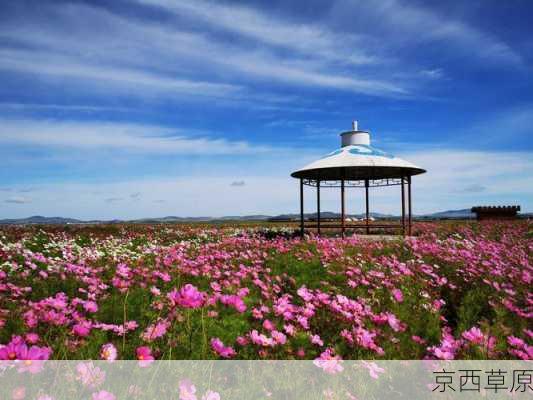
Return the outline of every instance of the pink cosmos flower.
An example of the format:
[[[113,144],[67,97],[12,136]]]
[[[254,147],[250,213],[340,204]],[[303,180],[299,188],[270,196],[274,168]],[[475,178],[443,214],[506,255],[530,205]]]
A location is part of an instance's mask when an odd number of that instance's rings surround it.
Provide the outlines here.
[[[36,399],[39,400],[54,400],[54,398],[48,395],[41,395]]]
[[[209,390],[202,396],[202,400],[220,400],[220,395],[218,392],[214,392],[214,391]]]
[[[291,324],[285,324],[284,327],[285,332],[289,335],[292,336],[294,336],[296,332],[296,331],[295,327]]]
[[[483,333],[480,329],[476,327],[472,327],[471,329],[466,331],[462,333],[462,337],[470,342],[474,344],[483,344],[485,340],[485,337]]]
[[[75,324],[73,327],[73,333],[78,336],[82,337],[86,337],[90,334],[91,328],[91,324],[88,322],[82,322]]]
[[[273,323],[270,320],[266,319],[263,323],[263,328],[270,331],[274,329],[275,327]]]
[[[18,358],[19,350],[22,344],[22,343],[15,341],[12,340],[11,342],[4,346],[0,347],[0,360],[15,360]]]
[[[86,301],[83,305],[84,309],[88,312],[95,313],[98,311],[98,306],[96,302],[92,301]]]
[[[387,321],[390,327],[396,332],[397,332],[405,330],[405,326],[400,322],[395,315],[391,313],[387,313]]]
[[[91,398],[93,399],[91,400],[115,400],[116,398],[117,397],[113,394],[104,390],[101,390],[101,391],[93,393]]]
[[[111,362],[116,360],[117,356],[117,350],[115,346],[111,343],[106,343],[108,344],[104,344],[101,348],[100,355],[101,359]]]
[[[196,392],[196,388],[189,379],[185,379],[179,382],[179,399],[182,400],[197,400],[197,398],[195,394]]]
[[[320,354],[320,356],[313,361],[314,365],[322,369],[329,374],[334,374],[343,371],[342,360],[341,356],[334,356],[334,351],[330,347]]]
[[[370,376],[374,379],[378,379],[378,374],[380,373],[384,373],[385,371],[384,369],[380,367],[374,362],[370,362],[362,361],[363,366],[368,369],[369,373]]]
[[[324,344],[319,335],[312,335],[310,338],[311,343],[312,343],[319,346],[323,346],[323,344]]]
[[[259,334],[257,330],[252,330],[249,335],[250,335],[251,342],[257,345],[260,345],[265,347],[272,346],[274,343],[272,339],[267,337],[263,334]]]
[[[136,356],[139,361],[139,366],[145,368],[143,367],[147,367],[153,362],[154,358],[149,347],[145,346],[141,346],[136,349]]]
[[[236,354],[235,350],[232,347],[228,346],[226,347],[222,341],[218,338],[212,338],[211,341],[211,346],[214,351],[220,356],[224,358],[231,358],[235,356]]]
[[[167,296],[173,305],[179,305],[186,308],[199,308],[203,306],[205,302],[206,296],[204,292],[199,291],[196,287],[191,284],[187,284],[179,290],[173,289]]]
[[[27,343],[32,344],[36,344],[39,340],[39,335],[35,333],[30,333],[32,332],[25,334],[25,339]]]
[[[415,342],[422,345],[426,343],[426,340],[416,335],[413,335],[412,337],[411,335],[411,339]]]
[[[141,336],[144,341],[150,342],[155,340],[165,335],[167,331],[169,324],[167,321],[160,321],[156,323],[156,324],[148,326]]]
[[[18,365],[18,372],[28,372],[34,374],[39,373],[44,367],[44,361],[48,360],[52,352],[51,348],[34,346],[29,347],[23,343],[17,345],[16,350],[16,359],[25,361]]]
[[[232,307],[238,311],[240,313],[241,313],[245,312],[247,308],[246,305],[242,299],[242,298],[236,295],[221,295],[220,300],[223,304],[228,305]]]
[[[24,387],[17,387],[12,390],[12,400],[23,400],[26,396],[26,388]]]
[[[246,337],[240,336],[239,335],[236,339],[237,344],[241,345],[239,346],[244,346],[248,344],[249,342],[249,341]]]
[[[283,345],[286,343],[286,335],[281,332],[277,331],[278,330],[273,330],[271,333],[273,341],[276,343],[274,344]]]
[[[403,302],[403,295],[402,291],[396,288],[392,290],[392,294],[395,300],[399,303]]]
[[[521,339],[511,335],[507,337],[507,341],[509,344],[510,345],[514,347],[521,347],[525,345],[525,342]]]
[[[88,387],[95,388],[101,385],[105,381],[106,373],[98,367],[95,367],[92,362],[81,362],[76,367],[77,375],[76,379],[80,381],[83,385]]]

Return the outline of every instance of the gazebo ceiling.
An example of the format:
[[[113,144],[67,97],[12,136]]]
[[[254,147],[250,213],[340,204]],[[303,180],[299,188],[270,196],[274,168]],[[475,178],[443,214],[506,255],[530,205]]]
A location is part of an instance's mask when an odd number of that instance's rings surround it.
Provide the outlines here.
[[[371,180],[400,178],[425,173],[425,170],[409,162],[370,146],[370,136],[368,132],[358,130],[355,122],[352,131],[341,133],[342,141],[342,147],[292,173],[291,176],[296,178],[318,180],[362,180],[367,179]]]

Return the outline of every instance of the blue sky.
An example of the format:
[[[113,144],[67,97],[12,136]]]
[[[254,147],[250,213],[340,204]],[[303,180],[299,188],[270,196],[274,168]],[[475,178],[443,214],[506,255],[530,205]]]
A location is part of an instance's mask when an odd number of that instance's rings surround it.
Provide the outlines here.
[[[361,128],[371,130],[373,145],[427,168],[428,173],[414,178],[414,213],[421,213],[486,204],[521,204],[523,211],[533,211],[533,45],[530,18],[533,13],[533,2],[467,1],[428,2],[416,1],[256,1],[244,2],[192,0],[76,1],[4,1],[0,9],[0,218],[23,217],[36,214],[88,218],[134,218],[165,215],[210,216],[295,212],[298,208],[298,184],[289,173],[339,146],[339,133],[350,128],[351,120],[357,119]],[[399,191],[395,188],[372,192],[374,211],[399,213]],[[337,191],[325,192],[323,209],[335,211],[339,208]],[[348,212],[362,211],[362,193],[354,191],[349,194]],[[314,211],[314,204],[308,203],[307,211]]]

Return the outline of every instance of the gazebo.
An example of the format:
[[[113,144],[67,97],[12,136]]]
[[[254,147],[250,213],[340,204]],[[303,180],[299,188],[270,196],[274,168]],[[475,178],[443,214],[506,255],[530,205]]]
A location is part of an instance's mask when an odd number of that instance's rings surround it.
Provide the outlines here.
[[[351,131],[340,133],[342,147],[292,173],[291,176],[300,180],[300,232],[302,237],[306,228],[316,229],[319,236],[324,228],[340,229],[343,237],[347,229],[363,229],[368,235],[373,228],[386,229],[401,229],[403,235],[411,235],[412,213],[411,177],[427,171],[409,162],[379,150],[370,145],[370,132],[358,130],[357,121],[353,121]],[[400,223],[383,222],[375,223],[370,223],[369,203],[369,188],[391,186],[396,185],[401,186],[401,206],[402,211]],[[340,187],[341,195],[341,213],[340,224],[336,221],[322,221],[320,211],[320,191],[322,187],[335,188]],[[366,217],[361,224],[346,220],[345,205],[345,187],[365,188],[365,203]],[[316,187],[317,215],[316,221],[304,222],[304,185]],[[407,187],[407,217],[406,214],[406,185]]]

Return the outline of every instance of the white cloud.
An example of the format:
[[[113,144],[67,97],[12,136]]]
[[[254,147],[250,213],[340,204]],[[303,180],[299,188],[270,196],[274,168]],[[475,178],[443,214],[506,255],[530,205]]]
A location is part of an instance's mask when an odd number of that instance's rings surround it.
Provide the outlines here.
[[[241,187],[246,185],[246,182],[243,180],[239,180],[241,181],[233,181],[230,185],[230,186],[237,187]]]
[[[256,98],[262,102],[268,101],[268,97],[253,94],[249,84],[258,79],[270,79],[282,84],[325,88],[390,97],[404,95],[410,91],[402,84],[391,81],[388,74],[381,77],[371,71],[345,67],[369,61],[369,57],[354,54],[354,48],[361,48],[348,33],[336,34],[323,28],[299,25],[291,22],[281,22],[251,9],[237,8],[236,12],[245,14],[254,21],[258,20],[262,28],[244,20],[238,34],[251,34],[261,42],[251,46],[241,41],[224,41],[220,35],[185,31],[177,25],[166,25],[127,19],[98,8],[79,5],[72,5],[63,9],[54,9],[54,17],[61,22],[44,30],[25,21],[18,25],[7,26],[0,36],[44,50],[2,50],[0,68],[46,76],[71,83],[80,80],[98,83],[98,90],[129,90],[128,94],[139,96],[147,95],[142,89],[156,90],[160,93],[235,98]],[[193,16],[201,18],[207,14],[208,7],[199,3],[190,3],[188,8],[194,9]],[[95,23],[72,26],[74,15],[83,14],[85,19]],[[281,55],[273,45],[285,43],[291,50],[302,50]],[[225,82],[213,82],[198,78],[198,75],[213,77],[223,75]],[[229,15],[233,8],[224,7],[223,15]],[[242,90],[242,85],[248,85],[248,92]],[[214,19],[210,18],[207,22],[216,24]],[[88,90],[96,88],[85,85]],[[93,29],[93,25],[103,29]],[[229,27],[229,22],[223,25]]]
[[[198,132],[193,131],[194,137],[187,133],[186,129],[150,125],[119,123],[41,120],[0,120],[0,143],[5,144],[33,146],[52,148],[72,148],[88,150],[111,149],[118,151],[131,151],[141,153],[178,154],[249,154],[266,153],[272,150],[269,146],[255,146],[243,141],[231,141],[206,135],[198,136]]]
[[[209,216],[294,213],[299,211],[298,182],[289,176],[292,167],[287,164],[287,172],[274,176],[263,176],[258,173],[258,168],[252,162],[242,179],[247,183],[237,190],[227,183],[233,181],[232,175],[209,176],[165,177],[117,182],[35,185],[35,197],[40,200],[21,210],[14,204],[4,204],[1,217],[22,217],[30,214],[55,215],[84,218],[126,219],[172,215],[183,216]],[[533,187],[530,183],[530,178],[533,174],[533,158],[531,153],[464,152],[449,149],[405,154],[404,158],[414,162],[428,170],[426,174],[413,177],[413,208],[415,215],[450,209],[468,208],[477,204],[521,204],[523,212],[533,211]],[[387,188],[374,188],[370,190],[371,211],[400,214],[400,188],[396,186]],[[324,189],[321,194],[323,211],[340,211],[339,189]],[[364,208],[363,190],[350,188],[347,192],[347,212],[360,213]],[[316,211],[316,195],[313,189],[305,187],[305,212]],[[102,202],[102,193],[109,199],[123,199],[136,191],[144,194],[136,201],[122,201]],[[481,191],[464,191],[468,187],[485,188]]]
[[[444,76],[444,72],[443,69],[439,68],[434,68],[436,69],[429,69],[420,71],[421,75],[427,78],[432,79],[440,79]]]
[[[509,65],[522,66],[524,62],[521,55],[503,41],[493,35],[475,27],[471,23],[443,14],[436,13],[423,6],[415,6],[405,1],[391,0],[383,0],[378,3],[372,2],[359,1],[356,8],[352,1],[345,2],[341,10],[350,10],[354,13],[360,13],[373,24],[374,28],[387,33],[392,45],[396,45],[400,42],[407,43],[412,46],[418,43],[432,43],[439,42],[443,49],[460,51],[462,59],[474,59]]]
[[[366,38],[362,35],[356,35],[348,33],[344,30],[339,33],[332,31],[325,26],[313,25],[296,21],[290,21],[274,14],[268,14],[244,5],[226,5],[219,2],[211,2],[200,0],[190,1],[186,0],[177,2],[165,0],[138,0],[139,3],[159,6],[178,15],[185,15],[211,27],[220,28],[260,42],[265,44],[288,49],[345,64],[362,65],[382,62],[376,56],[368,54],[364,48]]]
[[[164,75],[135,70],[130,68],[117,68],[108,66],[92,65],[70,57],[56,56],[46,52],[19,50],[0,50],[0,58],[2,58],[0,69],[6,69],[40,75],[51,75],[63,79],[73,78],[91,81],[103,87],[108,91],[111,86],[115,89],[120,88],[130,91],[133,87],[141,93],[150,90],[161,92],[173,93],[181,95],[185,94],[198,96],[223,97],[237,92],[241,87],[234,85],[172,78]]]
[[[18,196],[13,196],[15,197],[10,197],[4,200],[5,203],[16,204],[26,204],[31,203],[31,199],[30,199],[26,197]]]

